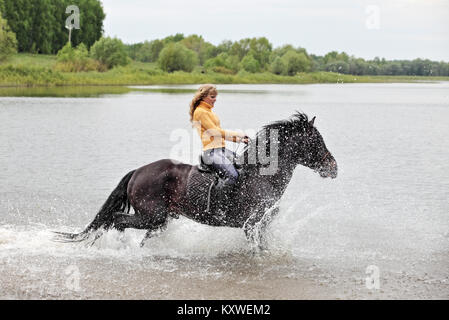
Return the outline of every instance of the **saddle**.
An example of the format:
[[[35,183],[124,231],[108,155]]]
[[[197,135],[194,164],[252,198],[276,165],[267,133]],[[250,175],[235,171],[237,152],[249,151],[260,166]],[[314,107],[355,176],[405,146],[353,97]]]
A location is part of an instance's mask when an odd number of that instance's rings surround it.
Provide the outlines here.
[[[205,163],[201,155],[200,156],[198,165],[193,167],[188,176],[187,183],[187,198],[191,205],[196,209],[198,213],[209,213],[213,210],[211,202],[211,192],[214,186],[222,176],[221,172],[216,171],[214,167]],[[240,176],[242,166],[234,163],[234,165]]]
[[[205,163],[203,158],[201,154],[199,157],[199,163],[197,167],[199,172],[212,173],[218,176],[219,177],[221,177],[221,174],[215,170],[215,168],[211,165]],[[233,160],[233,164],[236,169],[239,173],[240,174],[242,167],[242,165],[238,164],[234,161]]]
[[[202,155],[200,155],[199,158],[199,163],[197,166],[198,171],[206,173],[212,173],[217,175],[218,177],[218,172],[216,172],[214,168],[210,165],[205,163],[202,157]]]

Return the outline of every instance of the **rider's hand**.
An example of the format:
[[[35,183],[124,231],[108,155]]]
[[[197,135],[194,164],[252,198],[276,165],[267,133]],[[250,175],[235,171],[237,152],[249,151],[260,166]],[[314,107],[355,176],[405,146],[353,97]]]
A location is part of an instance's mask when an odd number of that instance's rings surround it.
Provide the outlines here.
[[[249,142],[249,137],[245,135],[241,137],[240,136],[240,141],[238,142],[244,142],[242,143],[248,144]]]

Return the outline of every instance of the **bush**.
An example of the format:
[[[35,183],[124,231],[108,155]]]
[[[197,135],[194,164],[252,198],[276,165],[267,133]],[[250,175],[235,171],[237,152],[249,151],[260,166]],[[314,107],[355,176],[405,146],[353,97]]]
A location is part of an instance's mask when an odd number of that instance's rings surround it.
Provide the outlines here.
[[[271,72],[278,75],[282,75],[286,74],[286,67],[283,61],[280,57],[276,57],[272,64],[271,65]]]
[[[238,72],[240,67],[240,61],[237,55],[231,55],[227,57],[226,62],[226,67],[229,69],[233,70],[234,72]]]
[[[57,56],[57,61],[60,62],[66,62],[73,61],[75,57],[75,49],[73,49],[70,42],[66,42],[68,43],[62,48],[58,51]]]
[[[202,36],[200,36],[193,34],[181,40],[181,44],[182,44],[187,48],[193,51],[197,54],[199,61],[199,65],[203,65],[206,60],[211,57],[213,57],[209,54],[213,53],[214,47],[212,44],[205,41]]]
[[[129,64],[130,60],[127,54],[125,46],[122,41],[116,38],[104,37],[94,43],[94,44],[91,48],[91,56],[98,61],[106,66],[107,69],[110,69],[116,66],[123,66]]]
[[[64,80],[62,74],[51,69],[45,67],[25,66],[26,65],[15,66],[9,65],[5,66],[1,65],[0,68],[0,81],[2,84],[13,85],[23,85],[30,86],[35,85],[62,84]]]
[[[162,49],[163,49],[164,45],[163,41],[159,40],[154,40],[150,42],[146,41],[145,41],[142,45],[138,50],[136,54],[136,58],[134,58],[138,61],[145,62],[156,62]]]
[[[193,51],[187,48],[183,45],[179,43],[170,43],[161,51],[159,57],[158,62],[161,69],[167,72],[171,72],[180,70],[188,72],[191,72],[198,63],[198,58],[197,54]]]
[[[213,71],[217,73],[228,74],[233,74],[237,73],[233,70],[229,69],[225,67],[219,66],[215,66],[217,67],[213,67],[212,70]]]
[[[89,57],[89,53],[86,46],[82,42],[75,50],[69,42],[57,53],[57,62],[55,66],[55,70],[66,72],[97,71],[106,71],[106,66],[95,60]]]
[[[17,53],[17,42],[15,33],[11,31],[7,21],[0,16],[0,61],[2,61],[6,59],[11,55],[15,53]]]
[[[242,59],[241,63],[241,67],[246,71],[253,73],[259,72],[260,68],[260,65],[258,61],[250,54],[248,54]]]
[[[328,63],[325,68],[326,71],[338,73],[349,73],[349,65],[347,62],[343,61],[333,61],[335,62]]]
[[[206,69],[211,69],[215,71],[216,72],[220,72],[214,70],[215,68],[220,67],[227,69],[233,72],[233,73],[237,73],[239,69],[239,60],[237,56],[229,55],[226,53],[220,53],[219,55],[213,58],[207,60],[204,65]]]
[[[290,75],[290,76],[294,75],[299,72],[305,72],[309,71],[311,66],[311,62],[309,59],[303,52],[299,53],[295,51],[291,50],[289,50],[281,58],[286,68],[286,74]]]
[[[210,69],[216,67],[226,67],[226,62],[227,54],[225,53],[221,53],[221,54],[213,58],[208,59],[204,64],[204,66],[206,69]]]

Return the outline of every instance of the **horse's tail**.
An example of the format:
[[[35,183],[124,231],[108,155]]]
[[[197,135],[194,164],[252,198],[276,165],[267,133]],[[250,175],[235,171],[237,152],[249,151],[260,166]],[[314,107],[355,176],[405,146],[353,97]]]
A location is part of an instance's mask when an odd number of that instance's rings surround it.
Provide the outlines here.
[[[87,238],[91,232],[96,230],[102,227],[107,230],[113,226],[113,214],[117,212],[124,212],[126,209],[129,214],[130,204],[127,194],[127,186],[132,176],[136,170],[133,170],[126,174],[121,180],[117,186],[112,192],[97,214],[92,222],[82,232],[77,234],[70,233],[54,232],[59,236],[54,240],[61,241],[76,242],[81,241]]]

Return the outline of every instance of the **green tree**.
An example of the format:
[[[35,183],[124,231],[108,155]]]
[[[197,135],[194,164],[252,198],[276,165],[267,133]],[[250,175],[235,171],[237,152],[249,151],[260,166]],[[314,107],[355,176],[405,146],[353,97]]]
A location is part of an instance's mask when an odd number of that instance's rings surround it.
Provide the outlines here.
[[[33,2],[33,15],[32,20],[33,26],[30,31],[32,36],[32,42],[30,50],[32,52],[38,53],[49,54],[53,52],[53,44],[55,33],[55,27],[56,23],[52,4],[52,0],[39,0]]]
[[[311,71],[317,71],[324,70],[324,58],[321,56],[319,56],[312,54],[309,56],[312,62]]]
[[[250,49],[251,38],[246,38],[233,43],[230,49],[229,53],[232,55],[238,56],[241,61],[248,53]]]
[[[209,53],[214,50],[212,49],[215,47],[211,44],[205,41],[202,36],[194,35],[190,35],[182,40],[181,43],[187,48],[196,52],[199,59],[200,66],[201,65],[203,65],[205,61],[209,58],[210,58]]]
[[[162,40],[154,40],[152,41],[145,41],[139,48],[136,53],[135,58],[137,61],[148,62],[156,62],[164,46],[164,44]]]
[[[16,35],[11,31],[7,21],[0,16],[0,61],[2,61],[9,57],[11,55],[17,52],[17,44]]]
[[[66,9],[69,5],[78,5],[80,12],[80,30],[72,29],[72,45],[76,46],[83,42],[88,48],[101,37],[103,30],[103,21],[105,16],[100,0],[0,0],[0,11],[3,17],[7,19],[12,31],[16,33],[18,44],[18,51],[23,52],[54,53],[59,51],[66,43],[68,39],[68,31],[65,27],[65,21],[69,15],[65,13]]]
[[[174,43],[182,41],[184,39],[184,35],[181,33],[177,33],[177,34],[169,36],[168,36],[162,40],[165,43],[163,44],[168,44],[174,42]]]
[[[179,70],[191,72],[198,63],[197,53],[187,48],[183,45],[179,43],[170,43],[161,51],[159,57],[158,62],[161,69],[167,72],[171,72]]]
[[[160,53],[164,47],[164,45],[163,41],[159,40],[154,40],[150,42],[150,50],[151,54],[150,56],[151,62],[156,62],[158,59]]]
[[[349,69],[348,73],[350,74],[357,75],[362,75],[367,74],[368,65],[364,59],[360,58],[351,58],[349,62]]]
[[[224,53],[222,53],[217,56],[213,58],[208,59],[204,64],[205,69],[206,68],[221,67],[226,67],[226,59],[228,58],[228,54]]]
[[[271,65],[271,72],[279,75],[288,73],[287,72],[286,67],[282,59],[279,56],[275,58]]]
[[[142,47],[144,43],[137,43],[133,44],[125,44],[125,47],[127,51],[127,55],[132,59],[134,60],[138,60],[137,57],[138,52]]]
[[[33,25],[33,2],[28,0],[0,0],[0,10],[2,14],[2,17],[6,19],[12,31],[16,34],[16,38],[18,43],[18,51],[30,51],[33,42],[31,30]]]
[[[367,64],[366,73],[364,74],[372,75],[376,75],[380,74],[380,69],[379,65],[370,61]]]
[[[338,61],[343,61],[347,63],[349,62],[349,57],[345,52],[339,53],[337,51],[333,51],[328,53],[324,56],[324,64],[327,64]]]
[[[348,63],[344,61],[338,60],[339,61],[334,61],[327,64],[326,67],[326,71],[345,74],[349,73],[349,65]]]
[[[129,57],[127,56],[126,49],[122,41],[116,38],[104,37],[97,41],[91,48],[91,56],[95,59],[99,61],[103,64],[109,69],[116,66],[125,65],[129,63]]]
[[[253,56],[259,63],[261,67],[261,68],[265,68],[265,66],[269,63],[270,55],[272,50],[272,46],[268,39],[264,37],[260,37],[262,38],[252,38],[249,45],[250,47],[250,51]]]
[[[280,57],[281,57],[287,53],[289,51],[296,51],[294,47],[292,45],[288,44],[277,48],[276,47],[273,51],[272,49],[271,60],[274,61],[275,57],[279,56]]]
[[[217,55],[221,53],[230,53],[231,49],[233,45],[233,42],[229,40],[223,40],[216,48],[217,50],[216,55]]]
[[[401,63],[397,62],[392,62],[387,64],[386,63],[384,70],[383,69],[383,74],[388,75],[400,75],[402,72],[402,68]]]
[[[78,44],[83,43],[89,48],[98,40],[102,37],[103,33],[103,22],[105,18],[105,14],[101,2],[97,0],[79,0],[75,1],[71,0],[68,0],[68,4],[74,4],[79,6],[80,12],[80,30],[72,30],[72,43],[77,46]],[[58,0],[52,0],[55,1],[60,1]]]
[[[242,59],[241,64],[242,69],[251,73],[255,73],[260,71],[260,63],[254,58],[252,54],[248,54]]]
[[[226,59],[226,67],[229,69],[233,70],[234,72],[238,72],[240,67],[240,61],[238,57],[239,56],[232,55],[228,55],[228,56]]]
[[[311,62],[309,58],[303,53],[297,53],[296,51],[290,50],[289,50],[282,56],[282,60],[285,65],[286,71],[287,74],[291,76],[294,75],[299,72],[305,72],[309,71],[311,66]]]
[[[217,67],[224,68],[230,72],[227,73],[236,73],[239,69],[239,64],[240,62],[237,56],[231,56],[226,53],[222,52],[224,53],[221,53],[217,56],[213,58],[208,59],[204,64],[205,69],[209,69],[218,70]],[[219,70],[223,70],[225,69],[221,69]]]

